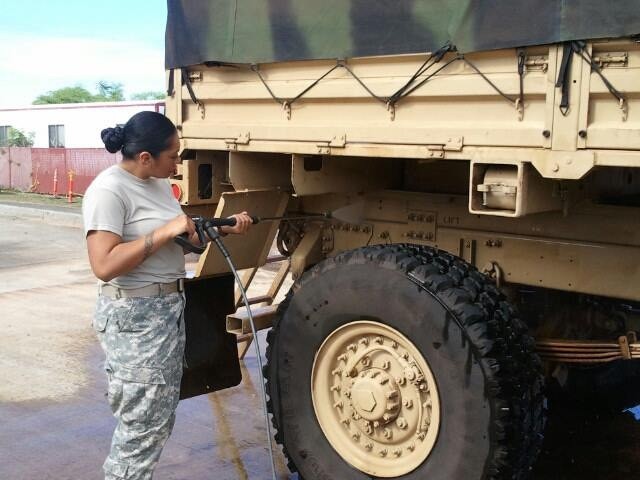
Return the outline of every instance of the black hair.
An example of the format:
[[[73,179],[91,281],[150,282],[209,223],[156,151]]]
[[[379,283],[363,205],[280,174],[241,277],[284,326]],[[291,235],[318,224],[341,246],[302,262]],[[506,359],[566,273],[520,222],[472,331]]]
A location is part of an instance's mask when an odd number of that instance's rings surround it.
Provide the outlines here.
[[[101,138],[107,151],[114,153],[121,150],[124,158],[131,159],[141,152],[146,151],[155,157],[170,146],[172,138],[176,133],[176,127],[169,119],[160,113],[149,111],[142,111],[132,116],[123,127],[108,128],[101,130]]]

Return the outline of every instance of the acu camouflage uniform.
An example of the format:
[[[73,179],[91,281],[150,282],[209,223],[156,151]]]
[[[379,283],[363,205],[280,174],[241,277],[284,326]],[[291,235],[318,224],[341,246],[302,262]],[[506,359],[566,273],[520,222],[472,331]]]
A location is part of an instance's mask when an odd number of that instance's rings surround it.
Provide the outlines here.
[[[150,480],[162,450],[173,428],[179,396],[183,365],[185,338],[183,315],[185,300],[183,293],[177,292],[172,294],[145,297],[115,298],[99,295],[94,322],[94,327],[106,356],[105,367],[108,378],[108,400],[118,424],[113,435],[110,453],[103,466],[106,480]]]

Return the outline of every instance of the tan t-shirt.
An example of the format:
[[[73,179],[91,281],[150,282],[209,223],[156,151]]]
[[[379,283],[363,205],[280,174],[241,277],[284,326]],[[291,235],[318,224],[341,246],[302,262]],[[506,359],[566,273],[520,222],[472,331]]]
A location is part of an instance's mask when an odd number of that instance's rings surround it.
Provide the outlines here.
[[[108,231],[120,235],[125,243],[144,236],[183,213],[179,203],[174,197],[168,180],[153,178],[142,180],[115,164],[101,172],[90,185],[85,194],[82,206],[85,235],[92,230]],[[119,288],[136,288],[159,282],[168,282],[185,277],[185,263],[183,249],[174,242],[169,242],[154,253],[141,264],[127,274],[115,278],[108,283]]]

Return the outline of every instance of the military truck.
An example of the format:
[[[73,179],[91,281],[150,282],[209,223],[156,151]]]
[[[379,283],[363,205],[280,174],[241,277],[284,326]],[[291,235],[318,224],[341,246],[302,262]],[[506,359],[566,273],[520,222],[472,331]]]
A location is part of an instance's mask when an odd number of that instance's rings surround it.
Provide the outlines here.
[[[189,214],[220,217],[242,209],[260,217],[288,217],[282,222],[259,222],[246,237],[224,239],[245,280],[267,261],[274,241],[285,260],[270,294],[256,299],[256,325],[269,329],[265,375],[273,424],[291,469],[306,479],[402,478],[439,480],[527,478],[540,448],[545,421],[545,385],[564,385],[572,374],[637,362],[640,352],[640,114],[640,6],[635,2],[513,0],[509,2],[421,1],[169,0],[166,46],[167,80],[166,112],[180,130],[182,162],[173,182],[174,193]],[[200,257],[188,287],[187,332],[189,339],[183,397],[233,386],[240,381],[236,340],[247,340],[246,319],[237,313],[232,279],[220,253],[212,246]],[[289,270],[295,282],[280,305],[269,305]]]

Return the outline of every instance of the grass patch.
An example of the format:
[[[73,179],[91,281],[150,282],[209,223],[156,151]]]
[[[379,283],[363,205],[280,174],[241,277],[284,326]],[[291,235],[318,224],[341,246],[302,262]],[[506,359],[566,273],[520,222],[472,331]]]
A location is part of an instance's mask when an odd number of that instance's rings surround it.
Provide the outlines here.
[[[82,197],[74,197],[72,203],[68,203],[66,196],[61,196],[53,197],[52,195],[24,192],[8,189],[0,189],[0,203],[5,202],[13,202],[46,206],[54,206],[63,207],[71,209],[80,209],[82,202]]]

